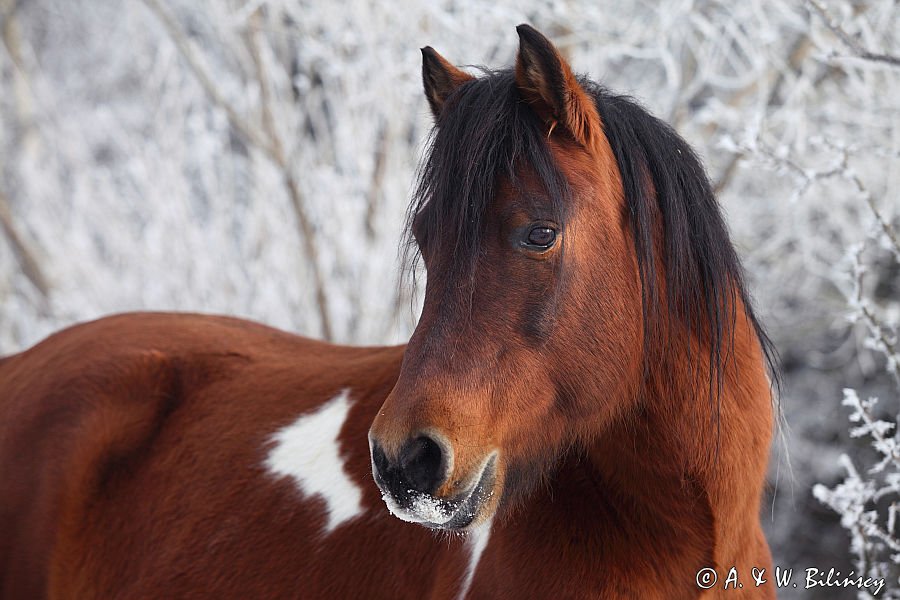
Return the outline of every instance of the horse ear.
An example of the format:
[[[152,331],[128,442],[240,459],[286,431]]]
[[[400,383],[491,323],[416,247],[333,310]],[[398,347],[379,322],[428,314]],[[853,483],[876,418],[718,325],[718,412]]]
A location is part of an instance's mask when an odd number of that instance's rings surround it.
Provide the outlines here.
[[[423,60],[422,71],[424,90],[435,119],[439,118],[446,99],[462,84],[475,78],[452,65],[432,48],[428,46],[421,49]]]
[[[578,82],[570,67],[550,41],[534,28],[526,24],[521,24],[516,28],[520,38],[520,44],[515,67],[516,84],[520,92],[536,112],[550,127],[550,132],[557,125],[564,126],[581,145],[588,146],[595,140],[601,129],[599,114],[592,99]]]

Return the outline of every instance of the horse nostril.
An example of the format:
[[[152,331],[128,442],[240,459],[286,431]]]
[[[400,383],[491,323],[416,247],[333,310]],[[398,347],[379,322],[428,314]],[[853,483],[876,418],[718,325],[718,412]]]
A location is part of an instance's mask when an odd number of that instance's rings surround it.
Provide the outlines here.
[[[374,474],[383,478],[388,475],[390,468],[390,464],[384,451],[378,443],[372,442],[372,461]]]
[[[387,491],[399,501],[405,502],[413,491],[432,494],[447,480],[451,468],[452,456],[443,445],[426,435],[421,435],[406,442],[401,448],[396,458],[390,458],[379,443],[372,440],[371,449],[373,472],[376,482],[383,491]]]
[[[416,491],[433,494],[447,478],[447,461],[441,446],[429,436],[422,435],[406,443],[400,452],[399,465],[403,479]]]

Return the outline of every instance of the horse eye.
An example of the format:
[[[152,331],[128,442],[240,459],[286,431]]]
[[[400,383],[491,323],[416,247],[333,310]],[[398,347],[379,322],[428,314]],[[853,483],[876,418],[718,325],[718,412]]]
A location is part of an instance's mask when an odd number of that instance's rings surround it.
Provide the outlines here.
[[[549,248],[555,242],[556,236],[556,231],[549,227],[543,226],[539,226],[531,229],[528,234],[527,239],[527,245],[543,248]]]

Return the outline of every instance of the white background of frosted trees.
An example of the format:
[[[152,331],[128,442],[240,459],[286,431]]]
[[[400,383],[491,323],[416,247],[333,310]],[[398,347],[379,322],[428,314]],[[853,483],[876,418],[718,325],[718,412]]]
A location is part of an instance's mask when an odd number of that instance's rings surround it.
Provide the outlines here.
[[[895,524],[900,498],[900,449],[897,434],[900,297],[900,66],[897,59],[900,10],[895,2],[669,0],[660,2],[449,1],[408,4],[373,2],[113,0],[0,0],[0,353],[22,349],[61,326],[116,311],[146,309],[210,311],[245,316],[312,336],[353,343],[401,342],[416,319],[416,294],[398,285],[398,242],[415,166],[430,125],[420,89],[418,47],[431,44],[457,65],[509,65],[516,49],[515,24],[528,21],[552,37],[578,70],[636,97],[679,130],[703,155],[747,268],[757,305],[783,355],[786,444],[775,447],[766,522],[777,563],[798,568],[835,566],[888,574],[893,597],[900,597],[896,571],[900,550]]]

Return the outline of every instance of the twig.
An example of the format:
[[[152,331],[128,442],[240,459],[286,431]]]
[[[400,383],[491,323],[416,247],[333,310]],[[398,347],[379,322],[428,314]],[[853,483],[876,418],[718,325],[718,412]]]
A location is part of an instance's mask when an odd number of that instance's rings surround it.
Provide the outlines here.
[[[287,163],[280,137],[276,129],[271,104],[271,85],[267,70],[263,59],[259,42],[259,10],[256,10],[251,17],[245,35],[245,41],[255,68],[256,76],[260,90],[260,99],[263,129],[268,137],[272,150],[275,155],[275,162],[282,164]]]
[[[16,142],[24,154],[33,149],[36,140],[35,131],[35,112],[33,104],[30,84],[21,45],[22,41],[17,18],[17,13],[22,3],[15,0],[0,0],[0,36],[13,65],[13,89],[22,130]]]
[[[865,249],[865,242],[857,250],[854,257],[855,262],[854,269],[855,304],[865,319],[871,334],[882,346],[886,360],[894,365],[891,371],[896,382],[900,387],[900,371],[897,367],[900,362],[900,356],[895,341],[891,340],[886,333],[886,327],[872,310],[867,306],[863,297],[863,286],[864,272],[862,260],[862,254]]]
[[[289,171],[285,171],[285,185],[303,234],[304,249],[309,259],[314,282],[316,303],[318,308],[323,338],[329,341],[333,339],[332,330],[327,305],[327,298],[324,286],[324,282],[318,260],[318,255],[314,241],[314,232],[310,223],[304,212],[302,198],[297,181]]]
[[[382,119],[377,133],[372,176],[367,196],[365,223],[367,235],[370,240],[375,239],[376,232],[374,223],[378,205],[380,199],[387,162],[388,140],[388,127],[386,121]]]
[[[856,186],[858,190],[862,193],[876,220],[884,233],[893,246],[896,255],[900,260],[900,240],[891,226],[881,213],[875,203],[871,193],[863,186],[862,182],[856,174],[850,173],[848,177]]]
[[[294,177],[282,143],[276,127],[272,109],[271,81],[263,59],[259,42],[259,10],[253,13],[246,37],[247,43],[256,72],[260,88],[262,122],[264,130],[268,136],[273,154],[272,158],[282,171],[286,188],[300,228],[302,232],[304,250],[309,260],[314,282],[316,302],[319,314],[323,337],[327,340],[333,340],[333,334],[327,304],[324,279],[321,272],[318,253],[314,238],[315,234],[311,221],[306,211],[301,190],[297,181]]]
[[[808,171],[789,158],[779,156],[771,149],[757,140],[755,149],[743,146],[736,155],[742,157],[752,154],[765,158],[774,166],[781,167],[795,175],[800,180],[800,186],[795,193],[796,198],[802,197],[810,188],[813,183],[835,177],[840,177],[851,182],[863,197],[881,229],[893,247],[895,253],[900,258],[900,239],[890,223],[883,215],[875,203],[872,193],[867,189],[861,179],[849,168],[849,153],[847,148],[828,144],[831,149],[840,153],[840,161],[832,168],[822,171]]]
[[[791,70],[796,71],[808,54],[812,45],[808,35],[799,36],[792,46],[788,61],[788,66]],[[737,169],[738,164],[743,157],[742,153],[734,153],[714,185],[714,192],[717,196],[729,185]],[[780,69],[770,89],[766,103],[767,109],[775,102],[782,84],[786,77],[786,70]],[[729,100],[730,106],[736,106],[749,90],[749,89],[759,84],[755,82]]]
[[[174,19],[162,6],[158,0],[142,0],[160,20],[205,92],[210,96],[214,103],[225,111],[230,123],[245,140],[267,154],[270,158],[274,158],[274,151],[269,142],[264,138],[240,116],[237,111],[220,92],[207,72],[191,43],[183,33]]]
[[[860,58],[871,61],[884,63],[896,67],[900,67],[900,57],[884,53],[878,53],[872,52],[867,49],[856,39],[846,31],[818,0],[806,0],[807,6],[822,19],[827,28],[831,31],[848,47]]]
[[[49,295],[50,287],[34,253],[18,231],[13,222],[7,200],[4,194],[0,191],[0,226],[8,240],[25,276],[45,299]]]
[[[215,104],[224,110],[232,126],[246,142],[262,151],[280,169],[285,187],[301,231],[303,246],[311,268],[322,335],[327,340],[332,340],[332,329],[327,307],[327,300],[314,237],[315,232],[306,210],[299,184],[293,174],[275,126],[271,108],[271,92],[269,79],[260,54],[255,32],[248,33],[248,43],[255,66],[260,87],[263,134],[247,122],[217,88],[193,47],[175,20],[163,7],[159,0],[143,0],[145,4],[158,17],[203,89]]]

